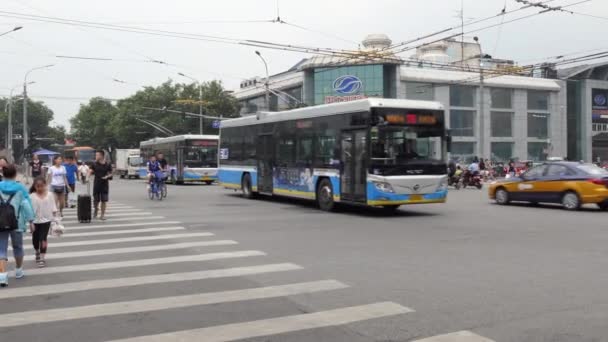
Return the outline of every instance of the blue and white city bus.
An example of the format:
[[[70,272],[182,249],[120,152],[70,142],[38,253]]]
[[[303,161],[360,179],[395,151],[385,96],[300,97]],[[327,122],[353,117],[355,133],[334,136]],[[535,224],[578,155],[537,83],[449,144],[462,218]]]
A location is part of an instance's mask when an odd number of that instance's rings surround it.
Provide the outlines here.
[[[447,154],[450,141],[445,125],[444,111],[441,104],[437,102],[370,98],[361,100],[303,108],[273,113],[260,113],[256,115],[223,121],[221,131],[219,181],[223,187],[240,190],[244,196],[249,198],[258,194],[287,196],[315,200],[322,210],[332,210],[336,202],[365,205],[393,210],[404,204],[441,203],[446,202],[447,190]]]
[[[140,142],[140,147],[142,156],[146,162],[151,155],[162,152],[169,165],[170,170],[169,181],[175,184],[181,184],[185,182],[203,182],[210,184],[217,180],[217,164],[218,142],[219,139],[217,135],[180,135],[164,138],[156,138],[146,141]]]

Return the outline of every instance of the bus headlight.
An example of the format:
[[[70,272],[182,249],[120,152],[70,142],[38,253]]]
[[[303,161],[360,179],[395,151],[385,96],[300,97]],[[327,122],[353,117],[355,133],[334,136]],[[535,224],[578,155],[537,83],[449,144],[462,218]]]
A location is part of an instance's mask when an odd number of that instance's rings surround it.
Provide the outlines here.
[[[444,177],[440,182],[436,191],[438,192],[443,191],[449,190],[448,189],[448,182],[447,177]]]
[[[383,182],[373,182],[373,183],[377,190],[382,191],[380,192],[394,193],[394,191],[392,187],[389,183]]]

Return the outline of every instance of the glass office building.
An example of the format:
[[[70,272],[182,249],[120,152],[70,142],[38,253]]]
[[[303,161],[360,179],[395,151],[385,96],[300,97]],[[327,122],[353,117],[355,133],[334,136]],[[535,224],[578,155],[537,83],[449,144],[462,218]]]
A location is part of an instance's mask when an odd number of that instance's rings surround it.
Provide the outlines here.
[[[397,98],[440,102],[444,105],[453,140],[452,157],[466,160],[476,156],[501,161],[513,159],[540,161],[552,156],[564,157],[568,155],[566,103],[566,82],[554,79],[519,76],[494,76],[489,71],[482,82],[479,72],[468,71],[464,68],[446,67],[435,62],[404,60],[383,54],[381,58],[352,59],[329,56],[316,56],[302,61],[286,72],[270,77],[270,100],[267,107],[272,111],[290,108],[354,100],[369,97]],[[243,106],[242,114],[252,114],[259,110],[266,110],[264,79],[246,80],[235,94]],[[388,38],[382,35],[374,35],[371,48],[386,46]],[[369,41],[363,45],[369,48]]]

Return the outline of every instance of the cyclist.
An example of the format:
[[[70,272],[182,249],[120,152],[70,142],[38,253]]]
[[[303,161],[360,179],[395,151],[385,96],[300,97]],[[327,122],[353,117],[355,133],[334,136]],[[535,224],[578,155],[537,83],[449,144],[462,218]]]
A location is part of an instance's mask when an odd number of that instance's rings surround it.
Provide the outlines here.
[[[151,155],[147,164],[148,190],[150,189],[151,184],[157,173],[162,171],[160,162],[158,161],[157,160],[155,155]]]
[[[163,175],[162,191],[163,198],[167,196],[166,182],[169,176],[169,169],[167,161],[164,157],[164,154],[161,152],[157,152],[156,157],[157,160],[160,165],[160,168]]]

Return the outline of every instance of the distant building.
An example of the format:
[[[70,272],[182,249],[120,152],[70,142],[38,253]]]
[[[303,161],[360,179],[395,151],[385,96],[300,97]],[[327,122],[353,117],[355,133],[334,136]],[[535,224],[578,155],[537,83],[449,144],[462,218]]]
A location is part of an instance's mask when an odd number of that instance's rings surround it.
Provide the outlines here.
[[[582,65],[558,71],[558,77],[567,80],[567,86],[568,148],[568,156],[574,160],[599,161],[608,161],[608,63],[589,65]]]
[[[234,94],[242,105],[242,116],[265,110],[279,111],[301,106],[309,106],[346,101],[368,97],[380,97],[439,101],[446,107],[446,118],[453,136],[452,157],[465,159],[474,156],[503,161],[513,158],[543,160],[550,156],[567,156],[566,82],[560,80],[536,77],[528,70],[516,66],[513,61],[496,59],[482,53],[481,47],[476,40],[447,40],[418,48],[412,57],[404,58],[390,53],[391,40],[384,34],[373,34],[364,39],[360,53],[351,57],[319,55],[301,61],[288,70],[270,77],[268,82],[271,94],[268,109],[265,103],[265,79],[257,77],[244,81]],[[481,76],[480,65],[484,68],[484,82],[480,80]]]

